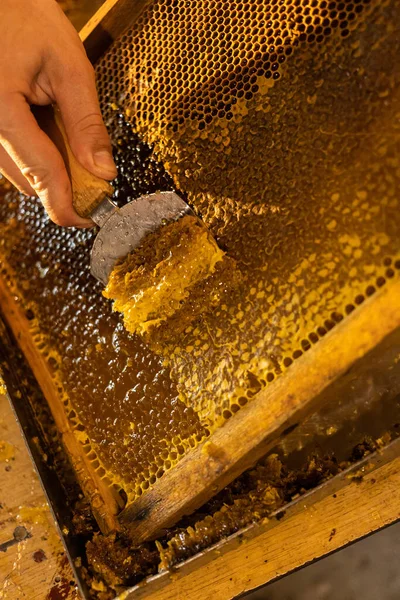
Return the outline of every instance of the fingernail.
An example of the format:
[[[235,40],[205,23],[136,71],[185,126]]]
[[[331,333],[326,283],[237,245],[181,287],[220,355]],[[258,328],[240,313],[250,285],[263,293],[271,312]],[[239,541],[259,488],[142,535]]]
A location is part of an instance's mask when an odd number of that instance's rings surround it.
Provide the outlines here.
[[[106,150],[102,150],[95,153],[93,157],[94,162],[95,166],[99,169],[104,173],[104,177],[112,179],[116,177],[117,173],[117,170],[111,153]]]

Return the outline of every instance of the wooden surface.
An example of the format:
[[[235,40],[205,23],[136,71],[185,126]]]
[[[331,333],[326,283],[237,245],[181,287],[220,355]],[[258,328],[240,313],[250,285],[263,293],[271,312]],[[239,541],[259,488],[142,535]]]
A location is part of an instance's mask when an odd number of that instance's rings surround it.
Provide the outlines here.
[[[91,462],[87,457],[82,446],[75,436],[67,417],[62,398],[59,393],[57,384],[52,377],[47,362],[37,347],[32,336],[30,323],[20,306],[15,300],[13,292],[8,286],[3,278],[0,278],[0,306],[4,317],[13,333],[33,372],[50,407],[55,422],[60,433],[67,452],[71,459],[79,482],[84,493],[91,503],[93,513],[101,529],[105,533],[118,529],[118,523],[114,517],[122,508],[123,502],[119,494],[100,477],[94,469]]]
[[[0,550],[0,600],[78,600],[80,596],[77,591],[69,564],[47,503],[13,414],[6,397],[0,395]],[[3,550],[8,542],[14,539],[13,534],[17,527],[24,527],[29,537]]]
[[[382,339],[400,326],[400,280],[384,287],[339,324],[307,353],[293,363],[289,369],[236,414],[223,426],[211,435],[207,441],[191,452],[154,484],[152,488],[124,510],[118,518],[129,530],[136,543],[158,536],[163,529],[172,526],[185,514],[189,514],[201,506],[271,449],[278,439],[318,407],[319,394],[333,381],[349,369],[353,363],[377,345]]]
[[[277,516],[264,524],[251,526],[245,531],[235,535],[229,541],[195,557],[185,564],[176,567],[172,572],[159,575],[146,585],[138,586],[123,596],[123,600],[140,600],[146,598],[153,600],[231,600],[280,577],[400,519],[400,439],[396,441],[377,455],[375,465],[373,460],[367,459],[363,468],[356,466],[349,472],[341,474],[294,502],[284,513],[278,511]]]

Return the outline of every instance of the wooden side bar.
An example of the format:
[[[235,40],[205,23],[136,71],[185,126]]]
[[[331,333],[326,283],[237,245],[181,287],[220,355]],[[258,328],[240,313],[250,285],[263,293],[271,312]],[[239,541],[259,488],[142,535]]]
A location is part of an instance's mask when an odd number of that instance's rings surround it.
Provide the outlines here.
[[[171,572],[165,572],[124,593],[119,600],[141,600],[148,597],[154,600],[173,600],[187,598],[191,600],[230,600],[257,588],[331,553],[400,519],[400,439],[394,441],[381,451],[368,457],[285,507],[284,515],[278,510],[278,519],[272,516],[270,520],[261,524],[254,524],[178,566]]]
[[[107,49],[137,18],[144,8],[148,0],[106,0],[100,8],[82,29],[80,32],[81,39],[84,43],[88,57],[94,64]]]
[[[67,417],[62,400],[48,367],[47,363],[36,346],[31,334],[29,322],[4,279],[0,277],[0,307],[5,319],[13,333],[33,372],[50,407],[54,419],[72,463],[83,491],[91,503],[92,509],[101,530],[105,533],[118,528],[118,523],[115,517],[120,510],[123,503],[116,491],[105,483],[94,470],[81,445],[75,436]]]
[[[193,512],[247,469],[254,465],[280,438],[297,426],[299,422],[312,412],[318,409],[322,391],[345,372],[360,358],[370,351],[388,335],[400,326],[400,281],[396,280],[383,288],[343,321],[314,346],[310,352],[306,353],[292,364],[288,370],[237,413],[223,426],[212,434],[208,440],[187,455],[136,501],[125,508],[119,517],[120,522],[129,529],[133,539],[141,542],[156,536],[165,528],[172,526],[184,515]]]

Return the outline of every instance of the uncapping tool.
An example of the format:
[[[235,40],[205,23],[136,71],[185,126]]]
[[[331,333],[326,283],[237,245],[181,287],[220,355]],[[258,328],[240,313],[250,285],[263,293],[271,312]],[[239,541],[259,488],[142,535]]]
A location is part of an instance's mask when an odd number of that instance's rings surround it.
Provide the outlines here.
[[[86,170],[76,159],[70,147],[58,108],[51,110],[47,107],[34,112],[40,125],[57,146],[64,159],[71,182],[74,209],[82,218],[91,218],[100,228],[93,245],[91,253],[91,274],[106,286],[110,275],[117,261],[126,256],[138,246],[146,235],[153,232],[166,223],[177,220],[185,215],[194,215],[192,209],[175,192],[160,192],[142,196],[120,208],[110,198],[115,190],[109,183]]]

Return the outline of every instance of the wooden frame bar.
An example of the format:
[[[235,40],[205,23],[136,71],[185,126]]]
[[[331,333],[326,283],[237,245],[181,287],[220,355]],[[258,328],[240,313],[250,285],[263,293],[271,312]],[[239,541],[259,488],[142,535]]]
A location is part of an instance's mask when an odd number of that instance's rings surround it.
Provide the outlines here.
[[[180,597],[192,600],[229,600],[257,588],[331,553],[400,519],[400,440],[395,440],[384,449],[358,463],[280,510],[263,524],[254,524],[176,567],[172,572],[165,572],[130,590],[119,596],[119,600],[140,600],[146,598],[154,600],[175,600]]]
[[[84,43],[88,56],[92,63],[96,62],[110,45],[129,27],[140,14],[144,8],[148,0],[106,0],[100,8],[82,29],[80,32],[81,39]]]
[[[290,431],[303,419],[318,408],[323,390],[347,370],[352,364],[382,341],[384,337],[400,326],[400,281],[395,281],[379,291],[316,344],[311,351],[303,355],[282,375],[236,414],[222,427],[212,434],[208,440],[187,455],[136,501],[122,512],[118,519],[130,530],[132,536],[138,543],[159,535],[163,528],[174,525],[181,517],[194,511],[246,470],[252,466],[273,447],[279,437]]]
[[[17,303],[11,290],[7,285],[4,279],[0,278],[0,307],[5,318],[30,366],[35,377],[51,409],[53,417],[75,470],[80,485],[84,493],[90,501],[94,515],[101,529],[105,533],[118,529],[118,523],[115,517],[120,510],[123,504],[122,500],[116,492],[101,479],[93,468],[84,451],[73,431],[66,415],[65,409],[54,381],[49,370],[47,363],[34,343],[30,329],[30,323]]]

